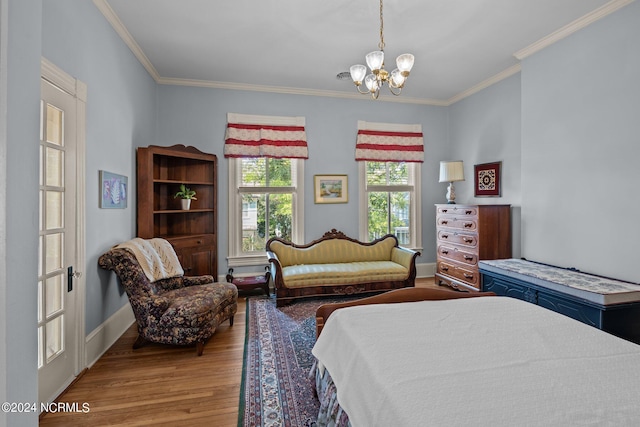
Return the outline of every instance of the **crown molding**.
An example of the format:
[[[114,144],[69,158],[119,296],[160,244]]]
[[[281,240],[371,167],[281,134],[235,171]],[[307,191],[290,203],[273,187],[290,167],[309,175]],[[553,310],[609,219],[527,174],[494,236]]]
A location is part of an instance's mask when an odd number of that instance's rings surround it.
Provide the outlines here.
[[[521,71],[521,65],[522,64],[518,63],[489,78],[466,90],[450,98],[446,102],[447,106],[451,105],[486,88],[495,84]]]
[[[521,60],[549,46],[566,37],[591,24],[603,18],[636,0],[612,0],[599,8],[570,23],[526,47],[514,53],[514,55],[517,59]]]
[[[370,97],[355,93],[336,91],[289,87],[260,85],[240,83],[223,82],[203,80],[171,78],[161,77],[155,80],[159,84],[167,85],[186,86],[200,87],[233,90],[238,90],[273,93],[312,96],[328,97],[359,100],[370,100]],[[431,99],[424,99],[407,97],[385,96],[380,96],[377,101],[440,106],[447,106],[446,101]]]
[[[93,2],[111,25],[116,32],[130,49],[139,61],[151,76],[157,82],[160,77],[157,71],[145,54],[108,3],[107,0],[93,0]]]

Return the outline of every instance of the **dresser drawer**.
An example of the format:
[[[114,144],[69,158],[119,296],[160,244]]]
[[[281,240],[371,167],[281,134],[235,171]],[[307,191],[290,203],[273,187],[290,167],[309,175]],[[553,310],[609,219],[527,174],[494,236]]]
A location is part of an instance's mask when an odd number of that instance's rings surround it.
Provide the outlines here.
[[[462,207],[453,205],[455,206],[437,206],[437,214],[443,214],[460,216],[464,215],[465,216],[477,216],[478,212],[477,207]]]
[[[453,246],[439,245],[438,248],[438,253],[439,257],[445,258],[450,260],[457,261],[470,266],[476,266],[478,261],[478,256],[474,253],[465,251]]]
[[[454,262],[442,261],[438,261],[438,274],[446,275],[459,280],[477,288],[479,288],[479,274],[478,269],[471,266],[463,266]]]
[[[176,238],[172,238],[168,239],[172,245],[176,250],[184,248],[189,248],[201,246],[209,246],[214,244],[214,235],[203,234],[205,235],[199,235],[187,237]]]
[[[442,215],[437,217],[437,226],[447,228],[457,229],[461,230],[470,231],[477,231],[477,219],[473,218],[458,217]]]
[[[438,242],[445,242],[450,244],[463,245],[475,248],[478,244],[478,239],[477,235],[473,234],[467,234],[445,230],[439,230],[437,236]]]

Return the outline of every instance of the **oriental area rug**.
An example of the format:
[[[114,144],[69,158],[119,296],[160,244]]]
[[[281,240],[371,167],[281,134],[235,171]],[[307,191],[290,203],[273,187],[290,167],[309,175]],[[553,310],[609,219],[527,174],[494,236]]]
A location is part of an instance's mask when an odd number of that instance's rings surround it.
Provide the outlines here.
[[[314,361],[311,350],[315,342],[315,310],[322,304],[339,301],[335,299],[323,299],[303,300],[277,309],[274,298],[261,297],[250,297],[247,301],[247,312],[243,375],[241,390],[238,426],[315,426],[320,404],[314,394],[313,378],[309,375]]]

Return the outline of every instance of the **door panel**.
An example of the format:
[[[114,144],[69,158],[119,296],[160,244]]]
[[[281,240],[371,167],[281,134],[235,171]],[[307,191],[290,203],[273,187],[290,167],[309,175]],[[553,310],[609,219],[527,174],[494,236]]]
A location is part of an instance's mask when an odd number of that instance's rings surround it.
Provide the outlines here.
[[[39,260],[38,291],[38,342],[39,398],[40,402],[47,402],[56,397],[75,377],[78,365],[78,344],[75,294],[67,289],[67,268],[76,264],[76,176],[76,105],[75,98],[43,80],[42,84],[40,158]]]

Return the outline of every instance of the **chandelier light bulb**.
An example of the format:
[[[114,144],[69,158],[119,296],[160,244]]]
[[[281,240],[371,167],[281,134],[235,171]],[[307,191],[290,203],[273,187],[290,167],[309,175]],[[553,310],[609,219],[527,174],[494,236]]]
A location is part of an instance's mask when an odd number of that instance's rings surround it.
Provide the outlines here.
[[[359,86],[363,81],[365,77],[367,71],[365,66],[360,64],[358,64],[350,67],[350,74],[352,79],[355,84]]]
[[[409,75],[414,63],[414,55],[410,54],[403,54],[397,57],[396,62],[397,66],[400,71],[405,77]]]
[[[404,84],[406,79],[405,77],[400,70],[396,68],[391,72],[389,84],[393,87],[397,88],[401,88]]]
[[[384,59],[384,52],[380,50],[378,51],[373,51],[366,55],[366,60],[367,64],[371,70],[374,74],[378,71],[383,67]]]
[[[365,84],[367,88],[371,93],[375,92],[379,89],[379,85],[375,75],[374,74],[370,74],[366,76],[365,80]]]

